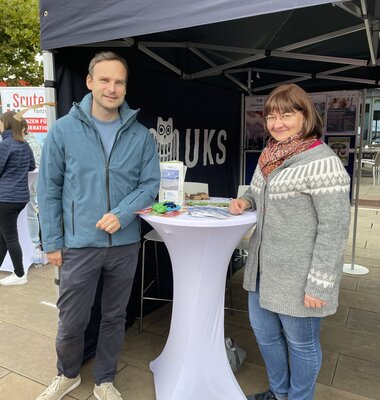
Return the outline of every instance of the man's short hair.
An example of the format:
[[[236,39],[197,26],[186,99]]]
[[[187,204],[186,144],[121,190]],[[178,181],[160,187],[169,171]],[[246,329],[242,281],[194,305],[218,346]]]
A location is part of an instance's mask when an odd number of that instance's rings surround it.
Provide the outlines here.
[[[128,79],[129,69],[129,68],[127,63],[125,59],[119,55],[113,52],[109,51],[104,51],[96,54],[92,59],[89,64],[88,74],[92,77],[94,66],[98,63],[104,61],[118,61],[122,63],[126,70]]]

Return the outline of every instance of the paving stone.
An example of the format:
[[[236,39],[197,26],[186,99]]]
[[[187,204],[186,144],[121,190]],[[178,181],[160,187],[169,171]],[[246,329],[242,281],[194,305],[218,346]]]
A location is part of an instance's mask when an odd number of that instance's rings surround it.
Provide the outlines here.
[[[268,380],[264,366],[261,366],[245,361],[239,371],[235,375],[238,382],[243,391],[247,395],[262,392],[268,388]]]
[[[122,351],[120,355],[120,360],[126,364],[133,366],[146,371],[150,371],[149,363],[160,355],[166,343],[166,337],[146,331],[139,333],[138,329],[130,328],[127,331]]]
[[[322,364],[320,372],[318,377],[317,382],[327,385],[331,385],[332,383],[336,367],[337,362],[339,355],[338,353],[322,349]]]
[[[340,288],[351,290],[356,290],[359,278],[351,275],[345,274],[343,274],[342,277],[340,285]]]
[[[3,400],[35,400],[40,393],[41,393],[46,387],[38,383],[14,372],[10,372],[10,373],[0,379],[0,398]],[[73,397],[67,397],[67,399],[73,399]]]
[[[380,368],[380,347],[379,334],[360,330],[356,330],[327,323],[323,323],[321,327],[321,344],[323,349],[345,355],[358,358],[379,364]]]
[[[26,326],[22,327],[15,326],[4,322],[0,322],[0,365],[4,368],[40,383],[46,384],[56,373],[56,364],[55,341],[53,338],[28,330]]]
[[[331,399],[338,400],[373,400],[372,398],[366,397],[351,393],[347,391],[341,390],[334,387],[323,385],[317,383],[316,388],[315,396],[315,400],[333,400]]]
[[[328,316],[323,319],[323,323],[327,323],[334,324],[342,326],[346,325],[349,312],[349,307],[347,306],[339,305],[336,313],[332,315]]]
[[[377,335],[380,331],[380,314],[378,313],[372,312],[351,308],[349,314],[347,323],[347,327],[353,329],[363,331],[370,332]]]
[[[9,373],[10,373],[10,371],[4,368],[1,368],[0,366],[0,379],[5,376]]]
[[[333,384],[334,387],[356,394],[378,400],[380,399],[380,365],[369,361],[348,356],[341,355],[338,361]]]
[[[380,300],[378,295],[370,293],[366,293],[357,291],[354,291],[343,289],[340,290],[339,303],[340,305],[345,306],[351,307],[364,310],[376,312],[380,313]]]
[[[358,285],[357,291],[376,295],[380,296],[380,280],[371,280],[363,278],[359,280]],[[380,302],[380,297],[379,300]]]

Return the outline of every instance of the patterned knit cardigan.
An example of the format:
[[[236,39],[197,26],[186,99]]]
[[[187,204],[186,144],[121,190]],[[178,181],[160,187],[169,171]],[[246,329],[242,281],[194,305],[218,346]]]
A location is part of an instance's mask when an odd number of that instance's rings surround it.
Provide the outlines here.
[[[347,240],[350,220],[350,204],[349,200],[350,178],[338,157],[325,143],[289,158],[281,167],[271,173],[265,182],[259,167],[255,170],[250,187],[242,197],[250,201],[257,212],[257,225],[251,240],[248,258],[245,269],[244,288],[249,291],[256,291],[256,280],[259,269],[260,275],[260,303],[262,307],[277,313],[300,317],[311,316],[321,317],[335,313],[337,308],[340,279],[342,274],[343,256]],[[327,305],[321,308],[306,308],[303,303],[305,294],[327,301]]]

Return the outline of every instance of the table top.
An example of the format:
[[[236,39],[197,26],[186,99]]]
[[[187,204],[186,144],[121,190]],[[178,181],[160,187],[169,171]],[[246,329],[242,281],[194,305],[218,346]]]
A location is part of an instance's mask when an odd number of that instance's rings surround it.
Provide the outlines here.
[[[232,215],[229,217],[224,219],[220,219],[211,217],[195,217],[190,215],[185,211],[176,216],[170,216],[148,214],[142,215],[139,216],[149,223],[151,222],[160,224],[164,225],[175,226],[204,227],[214,227],[248,225],[254,225],[256,222],[256,211],[247,211],[240,215]]]

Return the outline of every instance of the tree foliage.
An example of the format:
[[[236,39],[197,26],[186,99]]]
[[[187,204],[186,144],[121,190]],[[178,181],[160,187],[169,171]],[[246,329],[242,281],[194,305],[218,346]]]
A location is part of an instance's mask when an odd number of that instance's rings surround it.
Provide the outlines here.
[[[40,49],[40,44],[39,7],[38,0],[0,0],[1,8],[0,39],[0,85],[15,86],[19,86],[25,84],[37,86],[43,84],[43,72],[42,59]]]

